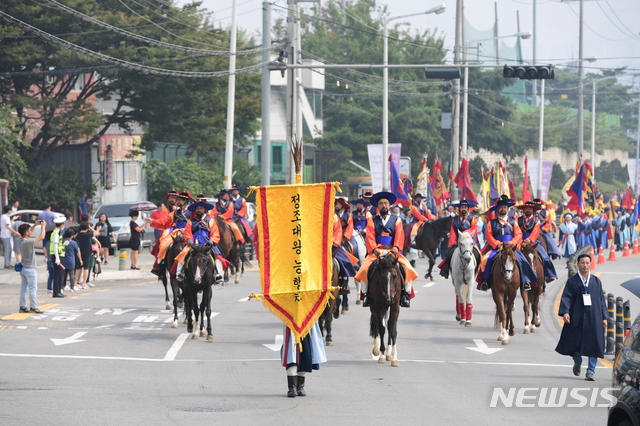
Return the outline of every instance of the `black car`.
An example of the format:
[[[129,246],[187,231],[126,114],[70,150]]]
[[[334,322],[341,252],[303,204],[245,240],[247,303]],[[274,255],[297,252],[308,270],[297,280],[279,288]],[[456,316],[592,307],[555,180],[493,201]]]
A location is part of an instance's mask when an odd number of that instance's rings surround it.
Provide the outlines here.
[[[617,401],[615,405],[610,408],[608,419],[608,426],[640,426],[640,314],[636,318],[628,333],[623,346],[616,357],[613,367],[613,379],[612,386],[615,390],[613,396],[617,397]]]

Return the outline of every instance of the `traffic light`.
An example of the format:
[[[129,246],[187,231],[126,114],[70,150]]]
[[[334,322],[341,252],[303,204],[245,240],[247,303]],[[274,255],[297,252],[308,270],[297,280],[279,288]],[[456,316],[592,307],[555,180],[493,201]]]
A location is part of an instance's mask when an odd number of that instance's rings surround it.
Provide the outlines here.
[[[459,79],[461,74],[460,72],[460,68],[456,67],[430,67],[432,68],[427,67],[424,71],[425,71],[425,75],[427,79],[446,79],[444,80],[453,79]]]
[[[554,79],[554,65],[534,66],[528,66],[524,65],[514,66],[505,65],[503,71],[503,76],[506,78],[535,79]]]

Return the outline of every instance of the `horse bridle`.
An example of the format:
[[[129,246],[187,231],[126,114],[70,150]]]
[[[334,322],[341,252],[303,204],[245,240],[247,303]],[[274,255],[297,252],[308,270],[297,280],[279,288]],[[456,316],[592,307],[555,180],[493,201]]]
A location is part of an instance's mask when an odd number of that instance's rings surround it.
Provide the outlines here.
[[[464,271],[468,266],[471,261],[471,257],[468,261],[462,256],[466,253],[469,253],[472,258],[474,256],[473,251],[468,249],[463,251],[459,248],[461,246],[458,246],[458,255],[460,260],[460,270]],[[466,276],[463,272],[463,280],[464,284],[468,284],[466,278]]]
[[[512,275],[515,269],[516,262],[514,261],[513,260],[514,269],[508,270],[509,269],[505,269],[506,259],[507,258],[503,259],[501,254],[500,261],[501,270],[504,277],[508,271]]]
[[[209,267],[210,262],[207,261],[205,267],[199,277],[199,282],[201,282],[203,277],[204,277]],[[190,258],[194,256],[203,257],[208,259],[209,260],[210,259],[210,255],[202,253],[196,252],[198,253],[194,253],[189,256]],[[187,261],[191,260],[192,259],[188,259]]]
[[[386,294],[384,289],[381,263],[380,259],[382,256],[378,256],[377,259],[377,263],[376,267],[379,278],[379,283],[382,294]],[[389,290],[389,294],[387,294],[387,301],[388,305],[390,305],[394,302],[391,299],[391,295]],[[396,265],[395,269],[396,269],[398,273],[400,273],[399,269]],[[387,254],[383,256],[388,256],[390,254]]]

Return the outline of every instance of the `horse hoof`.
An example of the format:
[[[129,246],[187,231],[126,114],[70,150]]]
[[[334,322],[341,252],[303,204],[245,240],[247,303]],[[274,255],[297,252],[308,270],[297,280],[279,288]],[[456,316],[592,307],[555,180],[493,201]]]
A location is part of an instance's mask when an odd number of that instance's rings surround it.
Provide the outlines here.
[[[464,325],[466,324],[466,320],[462,320],[462,318],[459,322],[460,325]]]
[[[199,337],[198,333],[194,333],[192,336],[193,341],[194,340],[198,340],[199,338]]]
[[[427,279],[431,278],[430,277],[429,274],[425,274],[424,278]]]
[[[397,360],[395,360],[391,362],[391,366],[394,367],[399,367],[399,361]]]
[[[213,335],[208,335],[206,338],[207,341],[213,341],[214,339]]]
[[[241,273],[240,277],[244,277],[244,273]]]
[[[378,360],[378,363],[386,363],[386,357],[383,353],[382,356],[381,354]]]
[[[532,333],[536,333],[537,331],[535,327],[531,327],[530,332]]]
[[[527,327],[525,327],[524,330],[523,334],[528,334],[530,333],[530,329]]]
[[[203,329],[200,333],[200,337],[204,337],[208,335],[207,334]]]
[[[355,305],[359,305],[363,303],[362,302],[361,300],[357,300],[355,303],[357,304]]]
[[[343,315],[347,314],[347,310],[345,309],[344,308],[341,312],[342,316]]]
[[[392,361],[393,357],[391,354],[387,354],[386,356],[386,360],[388,361]]]
[[[535,325],[536,327],[540,327],[541,326],[541,322],[540,321],[536,321]]]
[[[193,328],[187,328],[188,333],[192,333],[193,332]]]
[[[188,322],[186,318],[185,318],[183,322],[183,324],[187,324]]]
[[[179,309],[183,309],[183,307],[184,307],[182,302],[180,302],[179,304],[178,302],[178,307]]]
[[[172,310],[172,306],[168,303],[166,305],[166,310]]]
[[[373,356],[377,356],[376,357],[380,355],[380,351],[379,349],[375,349],[375,347],[372,351]]]
[[[174,321],[171,326],[171,328],[178,328],[178,322],[176,321]]]
[[[326,344],[326,346],[334,346],[334,343],[332,341],[328,341],[324,344]]]
[[[511,329],[509,331],[509,336],[514,336],[515,334],[515,330]]]
[[[510,344],[510,339],[506,338],[507,339],[502,340],[502,345],[506,345]]]
[[[472,326],[472,322],[471,320],[467,320],[465,323],[466,328],[467,327],[471,327]]]
[[[460,314],[457,314],[456,317],[456,321],[460,321],[461,319],[461,318]]]
[[[502,341],[504,340],[504,336],[502,334],[498,337],[497,341]]]

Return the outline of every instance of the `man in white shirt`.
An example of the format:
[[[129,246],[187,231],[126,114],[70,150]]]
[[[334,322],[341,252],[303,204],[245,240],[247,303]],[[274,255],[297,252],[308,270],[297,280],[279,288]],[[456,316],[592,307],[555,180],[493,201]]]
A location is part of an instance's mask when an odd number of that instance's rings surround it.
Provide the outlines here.
[[[12,245],[13,235],[19,235],[19,233],[12,228],[10,219],[7,213],[11,212],[11,205],[7,205],[3,207],[3,213],[0,219],[0,237],[2,241],[4,250],[4,269],[10,269],[14,267],[11,264],[11,259]]]

